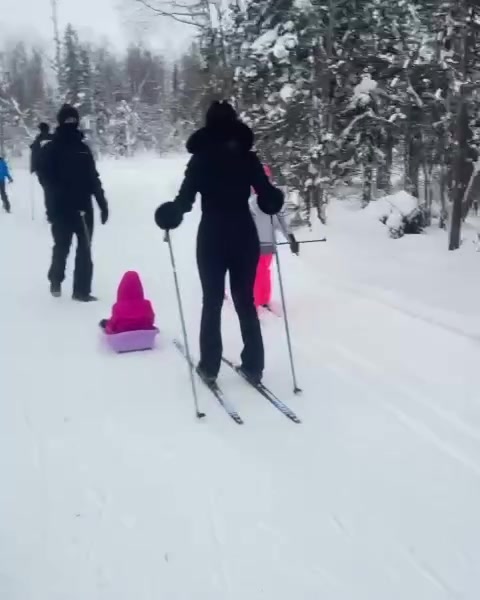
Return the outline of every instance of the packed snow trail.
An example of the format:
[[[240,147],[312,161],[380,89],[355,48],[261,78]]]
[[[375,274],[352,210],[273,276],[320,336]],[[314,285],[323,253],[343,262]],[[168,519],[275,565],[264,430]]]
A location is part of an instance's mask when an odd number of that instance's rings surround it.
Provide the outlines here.
[[[0,475],[0,598],[7,600],[265,600],[406,600],[477,599],[480,587],[480,407],[478,379],[479,347],[472,339],[399,311],[378,297],[358,294],[348,288],[369,284],[345,259],[359,265],[358,255],[378,256],[384,269],[405,273],[398,246],[387,246],[374,237],[342,228],[346,221],[331,219],[328,244],[305,246],[299,259],[281,250],[301,396],[293,396],[282,322],[272,314],[261,316],[267,351],[265,381],[303,420],[295,426],[226,367],[219,381],[246,422],[239,428],[205,389],[199,387],[201,406],[208,418],[195,420],[186,364],[169,340],[181,334],[167,247],[152,220],[155,206],[173,197],[180,182],[185,158],[104,162],[101,171],[111,207],[111,220],[105,228],[97,224],[94,240],[95,291],[102,300],[94,305],[77,305],[70,300],[71,277],[65,282],[63,299],[50,298],[46,279],[51,243],[37,188],[35,219],[30,219],[30,175],[17,169],[11,193],[13,215],[0,214]],[[99,343],[98,321],[108,315],[121,276],[128,269],[138,269],[156,311],[162,346],[156,352],[121,356],[109,355]],[[194,253],[198,208],[172,236],[193,350],[196,354],[201,298]],[[432,271],[432,283],[454,281],[460,311],[463,294],[473,289],[469,272],[463,289],[457,270],[471,260],[458,253],[458,269]],[[226,304],[223,315],[224,343],[227,355],[237,357],[240,346],[238,325],[232,307]],[[377,263],[362,264],[366,279],[377,281]],[[403,286],[402,295],[417,303],[415,286]]]

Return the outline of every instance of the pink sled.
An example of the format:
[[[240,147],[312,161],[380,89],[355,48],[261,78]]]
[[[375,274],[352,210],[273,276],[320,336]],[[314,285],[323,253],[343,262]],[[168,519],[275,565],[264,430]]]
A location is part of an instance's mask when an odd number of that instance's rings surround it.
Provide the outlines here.
[[[147,330],[138,330],[112,334],[108,334],[104,333],[103,335],[108,347],[116,353],[126,353],[140,351],[152,350],[155,346],[156,337],[159,332],[158,328],[154,328]]]

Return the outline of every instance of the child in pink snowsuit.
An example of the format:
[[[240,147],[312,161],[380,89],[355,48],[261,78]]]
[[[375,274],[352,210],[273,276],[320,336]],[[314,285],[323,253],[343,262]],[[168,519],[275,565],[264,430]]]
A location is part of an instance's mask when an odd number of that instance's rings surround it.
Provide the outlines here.
[[[154,323],[155,319],[155,315],[151,304],[149,300],[145,299],[143,287],[138,273],[134,271],[129,271],[124,274],[118,288],[117,295],[117,302],[113,305],[111,319],[105,319],[100,324],[107,334],[115,334],[133,331],[142,331],[155,329]]]
[[[271,299],[272,284],[271,281],[271,268],[273,257],[275,250],[275,241],[272,229],[272,224],[271,217],[260,210],[257,203],[256,198],[251,200],[251,210],[257,229],[260,242],[260,258],[258,263],[255,283],[254,288],[254,301],[257,308],[261,306],[269,306]],[[299,245],[289,228],[283,215],[279,213],[273,217],[273,223],[275,230],[280,231],[289,242],[292,253],[299,254]],[[271,177],[271,169],[267,166],[263,166],[267,177]]]

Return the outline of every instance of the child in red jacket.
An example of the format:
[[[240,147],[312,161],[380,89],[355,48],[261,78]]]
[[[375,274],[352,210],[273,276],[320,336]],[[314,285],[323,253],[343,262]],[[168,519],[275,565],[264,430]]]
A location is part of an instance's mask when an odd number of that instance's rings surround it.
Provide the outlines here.
[[[138,273],[134,271],[129,271],[124,274],[118,288],[117,295],[117,302],[113,305],[111,319],[105,319],[101,321],[100,325],[108,335],[136,331],[155,330],[155,315],[150,301],[145,299],[143,287]]]

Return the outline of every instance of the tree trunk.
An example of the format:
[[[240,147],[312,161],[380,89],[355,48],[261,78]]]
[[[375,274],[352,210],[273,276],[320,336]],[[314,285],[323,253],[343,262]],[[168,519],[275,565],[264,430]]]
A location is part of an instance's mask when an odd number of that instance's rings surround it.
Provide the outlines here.
[[[365,160],[363,168],[363,173],[364,177],[362,195],[362,207],[365,208],[369,204],[372,199],[373,186],[374,180],[374,166],[375,156],[373,144],[373,141],[370,135],[367,135],[365,142],[367,144]]]
[[[446,229],[448,215],[447,206],[447,201],[446,184],[447,176],[446,171],[444,166],[442,166],[440,172],[440,200],[441,206],[440,210],[439,227],[441,229]]]
[[[385,157],[383,162],[377,169],[377,189],[390,193],[391,191],[391,173],[393,161],[393,138],[390,131],[385,134],[384,142],[382,145],[382,149],[384,152]]]
[[[423,202],[425,213],[426,224],[429,226],[431,223],[431,190],[430,175],[428,167],[425,161],[422,166],[423,170],[424,180],[424,195]]]
[[[362,208],[366,207],[370,202],[372,198],[373,171],[373,167],[372,163],[368,163],[364,165],[364,177],[362,193]]]
[[[462,207],[465,194],[468,184],[469,177],[468,170],[469,166],[468,159],[469,145],[468,147],[469,135],[468,110],[465,97],[462,95],[459,105],[457,121],[457,128],[456,132],[457,142],[457,150],[454,165],[453,205],[449,241],[449,250],[455,250],[460,247],[461,239]]]
[[[318,186],[312,186],[312,206],[315,207],[318,219],[325,225],[326,223],[326,200],[327,196],[324,189]]]

